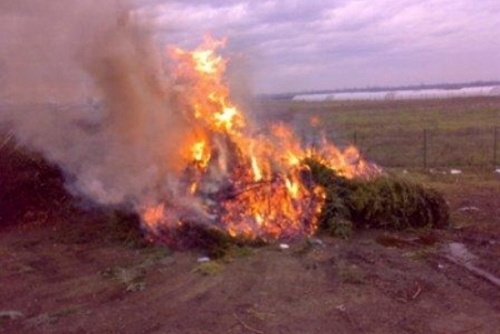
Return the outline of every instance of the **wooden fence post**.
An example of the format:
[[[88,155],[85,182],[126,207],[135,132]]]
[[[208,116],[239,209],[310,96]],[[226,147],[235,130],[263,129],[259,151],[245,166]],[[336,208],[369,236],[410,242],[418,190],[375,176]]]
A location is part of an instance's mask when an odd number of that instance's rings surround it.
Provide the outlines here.
[[[496,168],[497,162],[497,147],[498,131],[498,127],[495,127],[494,130],[494,134],[493,151],[493,167]]]
[[[423,131],[423,164],[424,170],[427,169],[427,132],[425,128]]]

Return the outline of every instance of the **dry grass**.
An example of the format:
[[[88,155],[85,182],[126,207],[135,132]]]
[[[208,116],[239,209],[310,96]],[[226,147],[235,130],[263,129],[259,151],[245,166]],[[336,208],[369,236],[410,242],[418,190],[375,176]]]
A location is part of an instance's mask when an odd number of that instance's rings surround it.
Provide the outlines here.
[[[317,130],[306,127],[311,117],[318,117],[327,137],[340,146],[355,143],[367,158],[385,167],[424,167],[423,130],[427,129],[427,167],[451,166],[492,166],[494,155],[494,128],[500,126],[500,97],[478,97],[436,100],[392,101],[351,101],[309,102],[287,101],[265,101],[260,107],[270,118],[283,120],[296,125],[299,133],[304,137],[317,135]],[[497,139],[497,164],[500,164],[500,130]]]

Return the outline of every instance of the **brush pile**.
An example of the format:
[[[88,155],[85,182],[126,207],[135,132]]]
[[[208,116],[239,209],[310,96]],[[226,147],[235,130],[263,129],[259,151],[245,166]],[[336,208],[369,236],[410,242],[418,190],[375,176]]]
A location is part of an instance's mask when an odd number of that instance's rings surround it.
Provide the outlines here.
[[[350,179],[340,176],[332,169],[311,157],[303,161],[306,167],[303,171],[302,181],[310,187],[321,186],[324,190],[325,198],[316,229],[317,234],[323,232],[340,237],[348,237],[354,229],[369,228],[396,230],[427,227],[442,228],[447,227],[449,216],[449,208],[441,194],[434,190],[409,181],[386,176],[378,176],[370,178],[356,178]],[[3,186],[0,198],[0,205],[3,213],[0,217],[0,221],[4,226],[18,220],[27,213],[45,215],[60,207],[71,206],[70,202],[78,202],[65,192],[61,172],[46,163],[44,159],[33,154],[26,154],[20,149],[3,147],[3,158],[5,162],[0,174]],[[177,229],[166,229],[155,235],[148,235],[148,239],[182,249],[198,248],[204,250],[214,257],[222,257],[229,248],[250,245],[260,245],[269,241],[261,238],[247,239],[243,236],[232,236],[222,229],[192,219],[184,221]],[[139,225],[139,218],[132,214],[134,224]],[[120,219],[122,224],[129,219]]]
[[[308,168],[303,171],[302,179],[312,187],[318,185],[325,190],[325,200],[320,215],[316,233],[326,233],[337,237],[348,238],[355,229],[369,228],[393,230],[402,230],[410,228],[443,228],[447,226],[449,218],[449,208],[442,195],[433,189],[427,188],[422,185],[405,180],[381,175],[369,178],[358,178],[350,179],[340,176],[334,171],[315,159],[308,158],[304,162]],[[177,229],[166,229],[152,236],[152,240],[170,245],[182,249],[201,249],[214,258],[224,256],[229,249],[249,245],[259,246],[270,241],[260,238],[246,238],[242,236],[231,236],[225,231],[214,226],[205,225],[193,220],[185,220]]]
[[[363,228],[376,228],[396,230],[427,227],[438,228],[443,228],[447,226],[449,218],[449,208],[445,200],[440,193],[433,189],[426,188],[422,185],[405,180],[386,176],[379,176],[372,179],[364,179],[360,178],[348,179],[339,176],[331,169],[317,161],[310,159],[306,161],[310,168],[312,179],[326,190],[326,198],[320,219],[319,229],[338,236],[347,236],[352,229]]]

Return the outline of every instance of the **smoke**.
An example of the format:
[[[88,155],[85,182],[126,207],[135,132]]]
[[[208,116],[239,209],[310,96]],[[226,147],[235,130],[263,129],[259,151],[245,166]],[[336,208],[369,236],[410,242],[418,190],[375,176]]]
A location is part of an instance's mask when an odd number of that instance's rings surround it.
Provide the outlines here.
[[[150,28],[137,21],[123,2],[88,0],[83,1],[53,0],[40,4],[27,0],[3,0],[0,7],[0,39],[5,45],[0,50],[0,64],[7,74],[0,82],[3,86],[1,99],[11,106],[1,111],[2,120],[11,123],[16,136],[20,143],[43,154],[51,161],[61,166],[67,175],[69,189],[74,193],[88,197],[101,204],[111,204],[157,202],[169,195],[170,186],[181,165],[180,143],[190,137],[192,129],[182,115],[182,87],[175,84],[164,69],[164,62],[149,34]],[[90,95],[99,103],[76,105],[68,101],[81,101]]]

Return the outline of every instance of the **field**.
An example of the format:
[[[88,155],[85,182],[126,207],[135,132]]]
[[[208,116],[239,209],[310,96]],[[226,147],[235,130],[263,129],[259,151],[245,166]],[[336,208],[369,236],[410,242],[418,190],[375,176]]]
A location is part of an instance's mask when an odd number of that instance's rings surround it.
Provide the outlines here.
[[[318,129],[310,126],[310,118],[317,117],[329,139],[334,139],[342,146],[355,142],[368,159],[377,163],[389,174],[419,182],[442,191],[450,206],[451,227],[443,230],[422,229],[399,232],[387,230],[359,230],[346,240],[325,236],[285,242],[290,248],[281,248],[279,243],[258,247],[235,247],[222,259],[199,263],[199,258],[205,255],[202,250],[178,251],[145,242],[135,220],[123,213],[102,208],[85,207],[65,191],[60,170],[33,152],[26,152],[5,136],[0,142],[0,333],[335,333],[496,333],[500,327],[500,241],[500,174],[494,171],[495,127],[500,127],[500,99],[483,97],[451,100],[304,103],[285,101],[262,101],[255,104],[255,118],[260,121],[282,120],[293,125],[304,139],[313,146],[318,140]],[[459,169],[461,173],[450,173],[450,169]],[[423,129],[427,136],[424,150]]]
[[[295,124],[304,137],[318,132],[307,125],[312,117],[317,117],[328,138],[341,145],[356,144],[368,159],[387,167],[424,168],[424,161],[427,167],[493,167],[494,159],[500,165],[500,97],[478,97],[435,100],[384,101],[306,102],[267,101],[260,106],[264,115],[280,115]],[[424,148],[424,129],[426,143]]]

